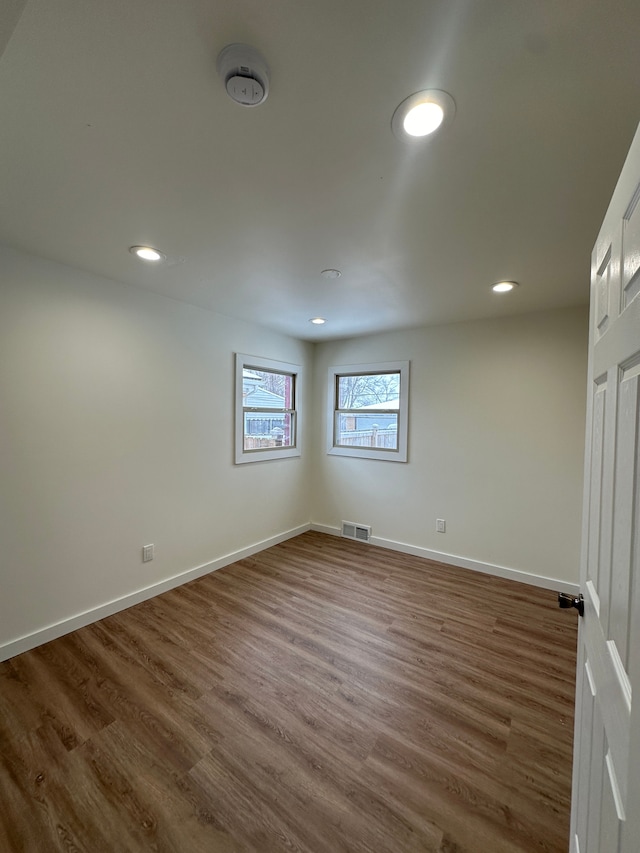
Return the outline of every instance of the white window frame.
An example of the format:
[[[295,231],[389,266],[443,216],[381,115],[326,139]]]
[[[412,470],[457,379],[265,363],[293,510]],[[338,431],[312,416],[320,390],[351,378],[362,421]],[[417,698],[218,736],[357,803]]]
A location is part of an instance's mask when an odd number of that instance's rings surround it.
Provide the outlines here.
[[[331,455],[353,457],[400,462],[408,462],[408,410],[409,388],[409,361],[395,361],[393,362],[336,365],[329,367],[328,374],[327,419],[327,453]],[[339,376],[375,374],[387,372],[400,372],[400,391],[398,417],[398,448],[394,450],[379,448],[363,448],[335,445],[335,434],[336,416],[339,412],[337,393],[337,380]]]
[[[268,461],[301,456],[301,409],[300,405],[302,366],[294,364],[236,352],[235,357],[235,463],[239,464]],[[291,374],[294,378],[293,400],[291,409],[272,410],[280,412],[289,412],[292,416],[293,446],[244,450],[244,418],[245,408],[243,404],[243,372],[245,368]]]

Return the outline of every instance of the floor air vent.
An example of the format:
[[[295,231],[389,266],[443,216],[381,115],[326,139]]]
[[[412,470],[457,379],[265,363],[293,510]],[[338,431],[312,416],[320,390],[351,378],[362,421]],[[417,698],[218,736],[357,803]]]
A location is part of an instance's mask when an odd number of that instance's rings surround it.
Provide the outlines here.
[[[366,525],[357,524],[352,522],[342,521],[342,536],[348,538],[364,542],[368,542],[371,537],[371,527]]]

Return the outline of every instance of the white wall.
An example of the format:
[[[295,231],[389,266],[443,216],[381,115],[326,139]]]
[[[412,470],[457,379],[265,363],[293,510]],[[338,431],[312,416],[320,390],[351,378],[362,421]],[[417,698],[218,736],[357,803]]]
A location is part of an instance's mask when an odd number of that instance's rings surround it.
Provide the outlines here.
[[[319,345],[306,344],[220,315],[10,250],[0,248],[0,659],[62,632],[57,622],[72,628],[151,589],[175,584],[174,577],[207,563],[221,561],[313,523],[335,529],[342,519],[372,524],[377,540],[405,543],[418,552],[433,551],[574,583],[578,575],[586,369],[587,311],[578,309],[395,333]],[[329,364],[410,359],[411,365],[409,464],[326,456],[325,449],[326,376]],[[236,350],[304,365],[313,391],[313,415],[303,432],[303,457],[243,466],[233,466],[233,354]],[[157,546],[154,562],[141,563],[141,545],[152,542]],[[447,534],[434,533],[436,516],[447,519]]]
[[[0,647],[19,650],[12,641],[307,523],[310,516],[308,477],[309,456],[242,466],[233,465],[233,352],[239,351],[305,365],[309,376],[313,346],[182,303],[9,250],[0,250]],[[152,563],[141,563],[141,546],[154,542],[157,556]]]
[[[411,545],[417,554],[423,549],[576,584],[578,580],[585,416],[588,313],[583,308],[385,334],[318,346],[315,365],[314,474],[312,521],[321,527],[338,527],[342,519],[372,525],[374,538]],[[329,365],[409,359],[411,363],[409,430],[409,460],[408,464],[327,456],[324,407]],[[435,518],[447,519],[446,534],[435,534]]]

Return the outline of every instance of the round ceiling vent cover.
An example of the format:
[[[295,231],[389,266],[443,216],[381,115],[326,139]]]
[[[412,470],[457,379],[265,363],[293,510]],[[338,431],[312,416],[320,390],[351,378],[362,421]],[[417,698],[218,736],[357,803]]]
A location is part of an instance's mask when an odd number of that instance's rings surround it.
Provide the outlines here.
[[[269,90],[269,71],[266,61],[259,51],[248,45],[235,43],[225,47],[218,56],[216,64],[217,70],[223,81],[228,95],[237,103],[246,107],[257,106],[266,100]]]

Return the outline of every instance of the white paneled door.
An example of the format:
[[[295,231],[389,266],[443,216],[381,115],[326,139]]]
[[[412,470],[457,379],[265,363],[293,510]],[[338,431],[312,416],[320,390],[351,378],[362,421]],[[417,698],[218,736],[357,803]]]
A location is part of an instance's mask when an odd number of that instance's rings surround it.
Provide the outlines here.
[[[586,466],[581,585],[585,605],[579,633],[571,842],[571,853],[640,853],[640,220],[640,133],[638,129],[592,255]]]

